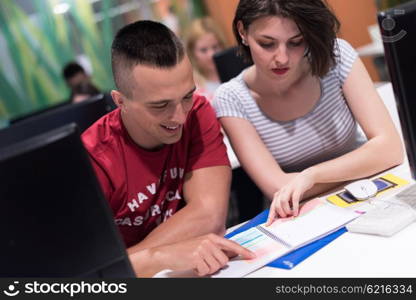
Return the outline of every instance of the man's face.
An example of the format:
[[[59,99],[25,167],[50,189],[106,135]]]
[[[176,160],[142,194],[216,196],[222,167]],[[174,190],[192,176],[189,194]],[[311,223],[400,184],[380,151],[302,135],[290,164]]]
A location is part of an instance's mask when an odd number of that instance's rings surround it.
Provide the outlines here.
[[[150,150],[159,148],[165,144],[170,144],[178,142],[182,135],[183,126],[187,118],[188,113],[191,109],[193,104],[193,93],[195,89],[192,68],[188,58],[185,56],[180,63],[173,67],[167,69],[163,69],[152,66],[140,65],[135,66],[131,72],[131,80],[133,81],[130,85],[132,90],[129,98],[122,96],[122,103],[118,102],[122,112],[122,119],[124,124],[133,140],[140,146]]]

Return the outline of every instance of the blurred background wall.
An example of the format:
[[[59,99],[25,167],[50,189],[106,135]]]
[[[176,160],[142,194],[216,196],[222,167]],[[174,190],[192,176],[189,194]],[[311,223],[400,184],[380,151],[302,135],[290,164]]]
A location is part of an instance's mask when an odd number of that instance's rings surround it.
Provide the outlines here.
[[[82,64],[92,77],[94,84],[104,91],[110,91],[114,86],[111,75],[110,56],[111,42],[115,33],[122,26],[140,19],[153,19],[161,21],[177,32],[180,36],[193,18],[208,15],[212,16],[223,30],[229,47],[236,44],[230,27],[238,0],[0,0],[0,121],[14,118],[64,101],[69,97],[69,92],[62,77],[62,67],[68,62],[74,60]],[[336,0],[327,0],[342,23],[339,36],[349,41],[355,48],[371,43],[368,26],[376,23],[376,10],[393,6],[409,0],[362,0],[358,1]],[[377,82],[380,78],[371,56],[366,56],[363,60],[373,80]]]
[[[139,0],[0,0],[0,120],[8,120],[66,101],[70,93],[62,77],[62,67],[70,61],[78,61],[92,77],[93,82],[101,91],[108,91],[114,88],[111,71],[110,51],[112,39],[119,28],[140,19],[156,19],[170,26],[177,24],[178,29],[186,27],[191,18],[206,14],[201,0],[161,0],[157,1]]]
[[[0,3],[0,57],[2,62],[0,70],[0,113],[12,118],[65,100],[69,94],[62,77],[61,70],[65,63],[74,60],[79,61],[91,74],[97,86],[103,88],[112,86],[110,71],[109,49],[115,27],[120,26],[121,20],[111,20],[118,12],[114,11],[112,0],[100,1],[90,1],[76,0],[70,1],[46,0],[5,0]],[[123,7],[127,10],[134,7]]]

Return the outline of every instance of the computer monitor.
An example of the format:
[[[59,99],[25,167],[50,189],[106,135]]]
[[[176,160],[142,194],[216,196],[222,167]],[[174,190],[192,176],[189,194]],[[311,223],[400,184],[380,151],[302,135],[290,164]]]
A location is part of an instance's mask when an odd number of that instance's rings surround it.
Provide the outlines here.
[[[385,57],[389,72],[397,105],[398,111],[409,163],[411,169],[412,177],[416,179],[416,48],[416,1],[412,1],[401,5],[378,13],[378,21],[382,36],[385,52]]]
[[[103,93],[85,101],[73,104],[69,104],[28,117],[4,129],[0,130],[0,148],[6,146],[15,142],[23,140],[50,130],[73,122],[77,124],[81,132],[82,132],[90,126],[101,117],[115,108],[109,104],[108,96]]]
[[[51,105],[40,109],[32,111],[28,113],[19,115],[18,116],[11,119],[9,121],[10,124],[15,124],[29,118],[42,114],[46,112],[51,111],[63,106],[67,105],[71,105],[72,103],[69,99],[65,99],[67,100],[60,101],[56,104]]]
[[[0,277],[135,277],[119,233],[114,223],[110,208],[102,193],[75,124],[70,124],[9,146],[0,150]]]
[[[251,64],[244,61],[242,57],[237,55],[237,47],[231,47],[233,48],[226,49],[220,52],[216,53],[213,57],[214,62],[219,76],[222,83],[228,81],[239,74],[243,70],[247,67],[251,65]]]

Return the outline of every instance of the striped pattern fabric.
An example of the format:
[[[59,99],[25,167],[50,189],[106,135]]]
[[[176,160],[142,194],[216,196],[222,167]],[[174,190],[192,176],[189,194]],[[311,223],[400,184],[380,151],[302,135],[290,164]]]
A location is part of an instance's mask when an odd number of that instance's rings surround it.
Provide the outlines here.
[[[342,91],[342,86],[348,75],[357,56],[356,52],[348,42],[338,39],[334,50],[337,56],[337,64],[320,80],[321,88],[321,97],[313,109],[305,115],[297,119],[286,122],[281,122],[269,119],[257,105],[243,79],[243,72],[228,82],[221,85],[215,93],[214,105],[218,118],[225,117],[234,117],[247,119],[254,126],[262,140],[282,169],[287,172],[297,172],[316,164],[339,156],[351,151],[363,144],[366,140],[364,136],[357,131],[357,124],[348,106]]]

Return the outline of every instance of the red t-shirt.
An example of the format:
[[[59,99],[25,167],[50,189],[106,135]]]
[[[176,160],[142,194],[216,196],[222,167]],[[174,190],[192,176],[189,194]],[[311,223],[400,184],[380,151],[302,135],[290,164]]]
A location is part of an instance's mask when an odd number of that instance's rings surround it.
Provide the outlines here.
[[[185,205],[183,194],[184,175],[188,172],[196,169],[229,164],[220,128],[213,109],[203,96],[194,96],[194,103],[184,125],[181,139],[175,144],[166,145],[159,151],[146,151],[133,142],[122,123],[119,108],[101,118],[82,134],[82,138],[85,146],[90,155],[92,162],[106,198],[110,203],[116,223],[123,237],[127,248],[141,241],[157,226],[168,218]]]

